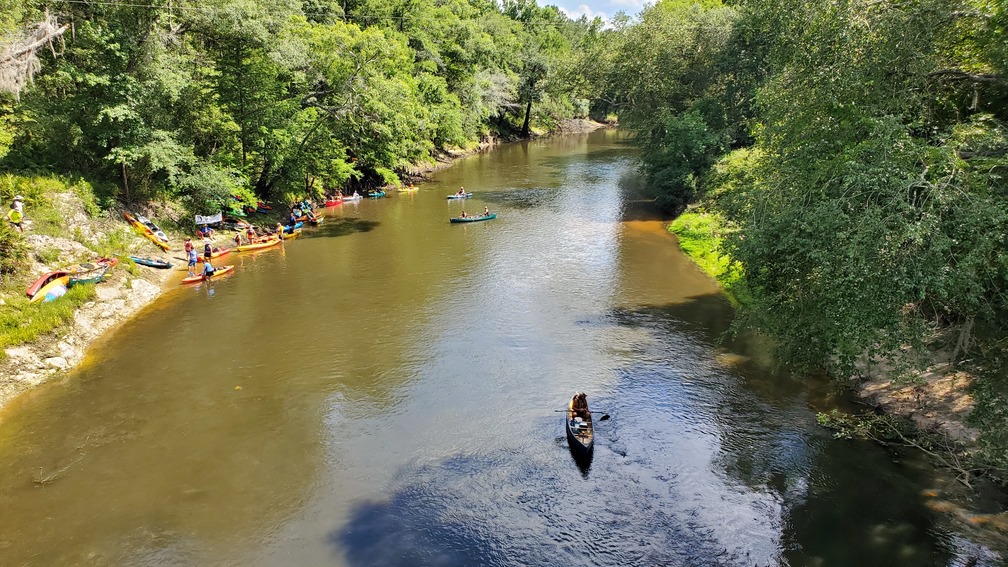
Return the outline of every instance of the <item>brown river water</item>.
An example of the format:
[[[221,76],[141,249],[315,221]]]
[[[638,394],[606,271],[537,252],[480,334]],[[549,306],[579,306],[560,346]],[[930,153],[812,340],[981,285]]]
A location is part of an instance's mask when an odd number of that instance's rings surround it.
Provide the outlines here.
[[[229,257],[236,273],[213,284],[174,290],[97,344],[81,369],[21,397],[0,413],[0,565],[937,565],[1000,565],[1000,556],[929,505],[941,473],[908,455],[896,456],[872,444],[837,440],[816,425],[815,412],[838,404],[827,385],[775,370],[764,343],[752,338],[723,339],[734,312],[713,283],[683,256],[661,222],[630,205],[638,180],[632,147],[618,131],[508,145],[461,161],[412,192],[328,209],[326,223],[280,249]],[[572,459],[559,410],[576,390],[584,390],[598,420],[594,456],[588,463]],[[454,226],[447,218],[488,206],[497,220]],[[444,198],[461,185],[476,194],[464,203]]]

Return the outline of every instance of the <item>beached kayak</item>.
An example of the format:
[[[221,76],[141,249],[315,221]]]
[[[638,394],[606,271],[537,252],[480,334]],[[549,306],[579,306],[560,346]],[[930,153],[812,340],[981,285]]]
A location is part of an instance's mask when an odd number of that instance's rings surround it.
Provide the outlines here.
[[[50,301],[66,293],[66,286],[69,284],[70,275],[64,275],[53,279],[39,289],[30,299],[30,303],[35,303],[41,301]]]
[[[163,269],[171,268],[172,264],[165,260],[147,257],[143,257],[129,256],[128,258],[134,262],[134,263],[154,268]]]
[[[35,279],[24,293],[29,299],[34,297],[43,286],[57,277],[74,274],[85,271],[89,271],[106,266],[111,267],[119,263],[119,258],[103,258],[94,262],[86,262],[68,266],[64,268],[48,271],[40,275]]]
[[[210,279],[216,279],[233,271],[234,267],[233,265],[228,265],[217,268],[210,277],[202,274],[185,278],[180,282],[184,284],[198,283]]]
[[[484,221],[494,219],[496,218],[496,213],[491,213],[488,215],[470,216],[464,217],[460,217],[450,218],[450,223],[464,223]]]
[[[142,215],[138,215],[134,216],[129,213],[123,213],[126,220],[145,236],[158,246],[167,251],[170,248],[166,234],[154,223]]]
[[[67,285],[68,288],[78,284],[95,283],[99,283],[104,280],[111,268],[108,264],[103,266],[97,266],[92,270],[80,272],[70,275],[68,284]]]

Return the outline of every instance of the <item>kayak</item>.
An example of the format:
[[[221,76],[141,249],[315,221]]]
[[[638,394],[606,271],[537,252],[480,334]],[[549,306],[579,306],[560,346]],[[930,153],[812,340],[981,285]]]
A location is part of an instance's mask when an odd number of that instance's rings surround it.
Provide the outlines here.
[[[211,257],[212,259],[228,255],[231,251],[231,248],[214,248],[211,253]],[[204,256],[200,256],[201,259]]]
[[[269,240],[261,242],[250,244],[241,245],[236,247],[236,250],[241,251],[250,251],[268,248],[277,245],[282,241],[278,238],[274,238]]]
[[[39,275],[23,293],[30,299],[34,297],[48,282],[56,278],[85,271],[90,271],[102,267],[111,267],[119,263],[119,258],[103,258],[93,263],[89,262],[71,265],[61,269],[55,269]]]
[[[447,199],[463,199],[472,197],[473,193],[469,192],[467,192],[463,194],[457,194],[449,195],[448,194]]]
[[[98,283],[104,280],[111,267],[110,265],[106,265],[102,266],[98,266],[92,270],[83,272],[79,272],[70,276],[67,285],[68,288],[74,285],[89,283]]]
[[[342,204],[344,199],[342,198],[338,198],[340,199],[332,200],[328,200],[324,201],[325,207],[331,207],[336,206]]]
[[[34,297],[45,285],[57,278],[70,275],[72,273],[68,270],[64,269],[62,270],[57,270],[45,273],[33,282],[26,290],[26,295],[30,298]]]
[[[285,225],[283,228],[285,233],[290,233],[302,227],[303,226],[303,222],[302,221],[298,221],[293,227],[290,225]]]
[[[166,251],[170,248],[168,243],[168,239],[164,232],[154,223],[142,215],[138,215],[134,216],[127,212],[124,212],[124,216],[128,222],[154,243]]]
[[[234,267],[233,265],[227,265],[216,269],[211,276],[208,277],[203,274],[184,278],[181,282],[183,284],[199,283],[205,280],[214,279],[227,274],[233,271]]]
[[[302,230],[301,229],[297,229],[289,233],[285,233],[283,236],[283,240],[290,240],[295,238],[301,234],[302,234]]]
[[[418,187],[413,186],[410,186],[406,187],[402,187],[398,188],[398,192],[410,192],[417,191]]]
[[[354,202],[359,201],[363,198],[358,194],[354,194],[356,195],[345,197],[343,198],[343,202]]]
[[[56,298],[61,296],[66,293],[66,286],[69,284],[70,275],[65,275],[55,278],[40,288],[30,299],[30,303],[35,303],[41,301],[51,301]]]
[[[163,269],[171,268],[172,264],[164,260],[147,257],[143,257],[129,256],[128,258],[134,262],[134,263],[154,268]]]
[[[386,196],[386,192],[382,189],[381,191],[369,193],[368,196],[370,198],[382,198]]]
[[[491,220],[496,218],[496,213],[491,213],[488,215],[471,216],[465,217],[460,217],[450,218],[450,223],[460,223],[477,222],[482,221]]]

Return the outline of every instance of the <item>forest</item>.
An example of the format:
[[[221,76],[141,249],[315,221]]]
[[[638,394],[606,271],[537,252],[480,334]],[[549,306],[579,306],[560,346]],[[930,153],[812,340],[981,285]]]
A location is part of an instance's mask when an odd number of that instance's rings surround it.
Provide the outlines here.
[[[909,377],[939,351],[975,373],[973,425],[980,427],[983,460],[1008,469],[1008,187],[1008,8],[999,0],[904,0],[658,1],[632,17],[572,20],[556,7],[538,5],[532,0],[324,0],[39,1],[0,0],[0,171],[18,175],[78,176],[93,185],[102,205],[167,198],[195,212],[215,209],[237,194],[249,202],[313,195],[357,185],[399,184],[411,165],[488,140],[533,137],[567,118],[614,119],[634,134],[651,197],[668,214],[705,224],[728,291],[739,299],[739,326],[774,336],[780,360],[797,370],[822,368],[843,379],[862,371],[866,361]]]

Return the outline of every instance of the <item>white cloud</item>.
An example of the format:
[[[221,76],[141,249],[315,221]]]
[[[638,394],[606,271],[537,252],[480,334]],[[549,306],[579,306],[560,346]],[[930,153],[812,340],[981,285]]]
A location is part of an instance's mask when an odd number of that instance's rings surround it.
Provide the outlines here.
[[[560,6],[557,7],[569,18],[573,20],[577,20],[582,16],[586,16],[589,21],[597,17],[608,23],[609,17],[605,12],[596,12],[592,10],[592,8],[585,4],[580,4],[576,9],[572,11]]]
[[[644,5],[644,0],[610,0],[609,5],[626,8],[641,9]]]

